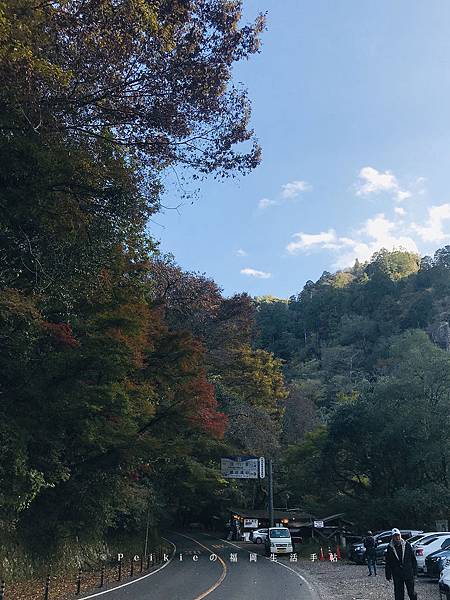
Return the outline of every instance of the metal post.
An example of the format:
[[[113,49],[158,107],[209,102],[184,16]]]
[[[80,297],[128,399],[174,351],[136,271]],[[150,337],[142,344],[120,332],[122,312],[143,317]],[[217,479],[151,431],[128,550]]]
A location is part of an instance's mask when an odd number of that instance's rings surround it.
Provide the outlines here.
[[[147,571],[150,567],[150,563],[151,555],[149,555],[151,554],[147,555]]]
[[[130,577],[133,577],[134,573],[134,560],[135,559],[131,558],[130,565]]]
[[[100,586],[98,587],[102,588],[104,584],[104,565],[102,565],[101,570],[100,582]]]
[[[118,562],[118,581],[121,581],[122,569],[122,563],[121,558]]]
[[[44,600],[48,600],[49,596],[50,579],[50,575],[48,575],[46,579],[44,594]]]
[[[148,555],[147,554],[148,546],[149,530],[150,516],[150,500],[149,498],[147,514],[146,527],[145,541],[144,550],[144,556]]]
[[[268,464],[269,486],[269,527],[274,527],[274,518],[273,495],[273,472],[272,459],[268,459]]]
[[[142,574],[143,570],[143,561],[144,559],[142,555],[140,558],[140,571]]]
[[[5,585],[6,585],[4,580],[1,580],[0,589],[0,600],[4,600],[5,589]]]
[[[79,568],[76,583],[76,595],[79,595],[81,590],[81,578],[82,570],[83,569]]]

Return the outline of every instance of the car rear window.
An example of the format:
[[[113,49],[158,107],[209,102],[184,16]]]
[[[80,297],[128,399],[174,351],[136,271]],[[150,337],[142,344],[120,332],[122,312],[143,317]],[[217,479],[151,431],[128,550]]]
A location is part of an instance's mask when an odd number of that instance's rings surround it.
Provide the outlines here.
[[[407,541],[411,544],[420,539],[424,536],[421,535],[416,535],[412,537],[407,539]]]
[[[422,541],[420,545],[426,546],[435,541],[439,538],[437,537],[432,537],[430,538],[426,538],[426,539]]]
[[[445,549],[446,548],[450,546],[450,537],[448,538],[446,538],[441,545],[441,548]]]

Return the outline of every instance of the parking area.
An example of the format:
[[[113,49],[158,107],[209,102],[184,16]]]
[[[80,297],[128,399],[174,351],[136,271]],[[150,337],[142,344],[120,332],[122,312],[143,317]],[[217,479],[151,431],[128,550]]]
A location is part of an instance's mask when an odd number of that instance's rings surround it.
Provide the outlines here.
[[[377,576],[368,577],[367,566],[354,563],[344,559],[337,562],[315,560],[313,563],[309,558],[305,558],[305,553],[300,547],[296,547],[299,554],[296,563],[290,562],[289,556],[277,557],[277,560],[284,562],[298,571],[311,583],[322,600],[394,600],[393,583],[386,580],[384,564],[377,564]],[[438,582],[420,575],[416,580],[416,589],[418,596],[418,600],[445,600],[440,598]],[[245,542],[232,542],[250,552],[264,553],[263,546]]]
[[[328,561],[318,562],[312,562],[306,559],[299,559],[298,567],[307,579],[312,583],[323,600],[393,600],[394,596],[393,589],[393,583],[386,580],[384,574],[384,566],[378,566],[378,576],[367,577],[367,568],[363,565],[356,565],[347,561],[332,563]],[[416,590],[418,594],[418,600],[440,600],[438,583],[425,577],[417,577],[416,582]]]

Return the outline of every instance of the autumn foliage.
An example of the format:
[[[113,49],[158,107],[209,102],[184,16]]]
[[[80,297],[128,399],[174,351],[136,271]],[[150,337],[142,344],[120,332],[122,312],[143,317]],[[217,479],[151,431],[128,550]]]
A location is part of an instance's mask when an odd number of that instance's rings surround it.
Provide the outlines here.
[[[52,554],[62,542],[101,540],[106,532],[138,530],[149,511],[155,528],[162,519],[197,519],[222,508],[237,490],[220,476],[220,454],[248,450],[250,436],[229,436],[236,398],[267,417],[259,432],[276,422],[283,393],[279,362],[254,349],[255,302],[244,293],[225,299],[218,285],[204,274],[183,271],[172,258],[162,255],[150,234],[150,217],[159,209],[167,175],[198,181],[210,173],[217,177],[246,173],[259,163],[260,149],[249,123],[250,107],[246,91],[230,83],[234,63],[257,52],[265,18],[242,25],[240,0],[161,1],[71,0],[37,3],[34,7],[26,0],[0,1],[0,385],[0,541],[4,529],[27,546]]]
[[[215,389],[213,385],[207,382],[205,375],[194,381],[192,386],[193,398],[193,414],[191,418],[192,423],[197,424],[200,428],[214,437],[223,439],[228,421],[227,416],[222,412],[218,411],[218,404],[215,395]]]

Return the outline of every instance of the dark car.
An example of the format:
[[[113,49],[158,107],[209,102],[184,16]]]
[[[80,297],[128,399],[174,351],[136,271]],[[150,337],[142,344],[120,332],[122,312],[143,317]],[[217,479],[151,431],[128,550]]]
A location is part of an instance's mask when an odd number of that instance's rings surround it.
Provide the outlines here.
[[[391,531],[389,534],[380,536],[377,540],[376,555],[376,559],[377,563],[384,563],[387,550],[387,548],[391,540]],[[403,539],[406,540],[412,539],[423,533],[422,531],[412,530],[400,530]]]
[[[445,549],[440,549],[428,555],[425,560],[426,571],[425,572],[428,577],[433,578],[439,578],[445,564],[447,560],[450,560],[450,548]]]
[[[391,530],[387,530],[378,533],[374,536],[376,544],[376,559],[377,563],[384,562],[387,547],[392,538],[392,534]],[[364,542],[362,541],[352,545],[349,554],[349,559],[359,564],[363,564],[366,562]],[[407,539],[421,532],[416,530],[400,530],[403,539]]]

